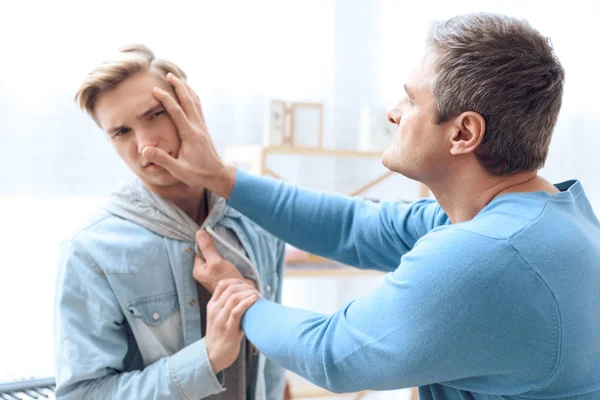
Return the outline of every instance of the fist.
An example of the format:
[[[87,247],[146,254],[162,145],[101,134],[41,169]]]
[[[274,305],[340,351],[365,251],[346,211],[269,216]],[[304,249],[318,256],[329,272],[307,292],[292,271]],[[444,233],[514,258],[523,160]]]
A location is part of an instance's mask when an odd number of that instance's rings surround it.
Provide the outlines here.
[[[244,280],[244,278],[237,268],[230,262],[221,257],[215,247],[211,237],[205,230],[199,230],[196,235],[197,244],[202,254],[203,258],[199,255],[196,256],[193,271],[193,278],[211,293],[213,293],[219,281],[229,279],[235,279]]]

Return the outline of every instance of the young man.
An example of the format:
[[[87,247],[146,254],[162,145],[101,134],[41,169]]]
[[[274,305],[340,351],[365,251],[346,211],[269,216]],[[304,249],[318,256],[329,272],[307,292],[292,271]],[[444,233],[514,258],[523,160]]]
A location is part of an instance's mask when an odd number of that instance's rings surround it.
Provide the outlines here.
[[[341,392],[369,389],[381,390],[420,386],[420,399],[504,399],[600,399],[600,225],[580,182],[575,180],[553,185],[536,174],[544,164],[562,100],[564,72],[547,39],[525,22],[500,15],[478,14],[457,17],[433,26],[424,60],[405,84],[406,95],[389,113],[390,120],[398,125],[396,139],[382,157],[387,168],[429,185],[437,200],[422,200],[411,204],[373,203],[299,189],[287,184],[252,176],[222,165],[210,143],[209,132],[181,118],[175,118],[182,140],[182,156],[176,159],[157,148],[147,147],[141,153],[187,183],[205,185],[225,198],[233,206],[271,232],[297,247],[362,268],[373,268],[390,272],[379,288],[329,316],[284,307],[259,299],[245,314],[242,326],[248,338],[271,359],[324,387]],[[224,304],[241,284],[238,278],[215,283],[234,269],[230,262],[213,260],[196,278],[214,291],[213,300]],[[174,116],[183,111],[170,94],[155,88],[156,95]],[[191,98],[185,87],[175,78],[169,77],[183,103]]]
[[[116,58],[97,67],[86,78],[75,97],[80,105],[106,133],[117,153],[137,176],[136,180],[112,195],[104,209],[62,245],[56,289],[55,358],[58,399],[256,399],[282,399],[284,383],[282,370],[264,358],[244,337],[239,327],[242,313],[257,299],[253,291],[241,290],[232,301],[215,308],[209,302],[210,294],[192,278],[218,251],[236,266],[236,276],[246,278],[269,300],[280,301],[284,244],[226,205],[224,199],[200,186],[182,183],[167,171],[143,157],[141,150],[147,146],[155,146],[174,156],[180,152],[180,141],[175,125],[161,103],[154,98],[152,90],[156,85],[170,90],[165,77],[168,72],[184,80],[187,76],[173,63],[157,59],[147,47],[136,45],[123,49]],[[197,240],[202,254],[194,247]]]

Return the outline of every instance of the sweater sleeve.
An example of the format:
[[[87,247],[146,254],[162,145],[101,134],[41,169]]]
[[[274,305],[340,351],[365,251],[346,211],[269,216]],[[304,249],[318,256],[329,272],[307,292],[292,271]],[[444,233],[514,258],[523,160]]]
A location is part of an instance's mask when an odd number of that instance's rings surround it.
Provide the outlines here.
[[[332,315],[324,315],[305,310],[287,308],[261,299],[247,311],[243,320],[243,328],[248,338],[269,358],[312,382],[333,392],[351,392],[363,390],[389,390],[451,381],[470,380],[484,389],[491,378],[505,390],[520,392],[531,390],[549,377],[555,367],[558,342],[557,309],[552,295],[540,279],[506,243],[465,233],[445,234],[436,232],[429,235],[416,245],[415,249],[403,257],[401,265],[392,273],[387,274],[381,285],[372,292],[351,302]]]
[[[426,199],[407,204],[396,202],[386,202],[376,203],[359,199],[305,189],[274,180],[250,175],[238,170],[234,187],[228,203],[236,209],[276,236],[298,248],[360,268],[392,271],[398,266],[401,257],[413,247],[417,240],[434,228],[449,223],[448,218],[436,201]]]

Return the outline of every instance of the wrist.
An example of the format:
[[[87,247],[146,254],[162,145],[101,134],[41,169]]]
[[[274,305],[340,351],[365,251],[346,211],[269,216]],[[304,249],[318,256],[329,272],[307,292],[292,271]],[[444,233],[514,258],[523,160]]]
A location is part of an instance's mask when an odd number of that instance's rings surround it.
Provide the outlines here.
[[[235,183],[236,175],[236,167],[223,165],[220,172],[216,176],[215,188],[218,189],[213,192],[227,200],[230,198]]]
[[[214,353],[210,351],[208,344],[206,349],[208,354],[209,361],[215,375],[219,374],[224,368],[218,357],[216,357]]]

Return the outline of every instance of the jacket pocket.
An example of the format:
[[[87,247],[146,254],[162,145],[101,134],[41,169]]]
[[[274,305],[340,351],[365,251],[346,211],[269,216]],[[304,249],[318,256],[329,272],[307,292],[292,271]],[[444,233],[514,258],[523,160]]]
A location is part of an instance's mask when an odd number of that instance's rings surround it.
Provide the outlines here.
[[[146,366],[164,357],[172,355],[183,347],[183,338],[181,326],[181,318],[178,299],[176,292],[170,292],[165,294],[137,299],[129,302],[127,308],[131,315],[132,327],[136,340],[138,346]]]

